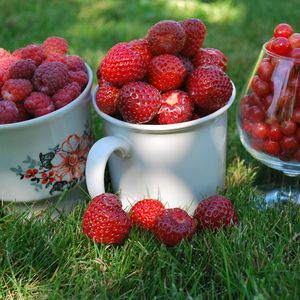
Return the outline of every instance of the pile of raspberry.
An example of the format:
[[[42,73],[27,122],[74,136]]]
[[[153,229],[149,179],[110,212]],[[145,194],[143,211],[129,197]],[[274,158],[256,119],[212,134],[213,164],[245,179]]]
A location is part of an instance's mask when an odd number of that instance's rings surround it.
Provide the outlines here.
[[[63,37],[48,37],[42,44],[31,44],[18,49],[11,53],[0,47],[0,124],[5,124],[18,122],[27,120],[45,115],[57,110],[71,102],[79,96],[86,85],[88,81],[88,76],[83,59],[79,56],[75,55],[68,55],[68,43]]]
[[[206,27],[201,19],[186,19],[179,22],[172,20],[163,20],[153,25],[148,31],[146,37],[128,42],[121,42],[113,46],[108,52],[100,64],[97,71],[98,85],[96,96],[96,104],[102,112],[130,123],[144,124],[168,124],[179,123],[203,117],[223,107],[229,100],[233,89],[230,78],[226,75],[227,58],[220,50],[212,48],[202,48],[206,33]]]

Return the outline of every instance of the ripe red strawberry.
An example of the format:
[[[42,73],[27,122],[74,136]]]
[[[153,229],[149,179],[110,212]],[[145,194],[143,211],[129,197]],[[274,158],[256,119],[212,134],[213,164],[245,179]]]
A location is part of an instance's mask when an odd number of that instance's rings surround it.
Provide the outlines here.
[[[146,37],[149,43],[150,49],[153,55],[168,54],[176,54],[180,52],[183,48],[186,38],[185,32],[183,28],[180,23],[172,20],[165,20],[159,22],[155,24],[150,28]]]
[[[68,104],[74,100],[79,96],[81,92],[81,88],[77,82],[73,82],[68,84],[61,89],[56,92],[52,97],[52,100],[56,109],[58,109]]]
[[[99,66],[102,77],[107,81],[115,85],[122,85],[132,81],[142,80],[146,74],[147,70],[145,61],[140,54],[132,49],[128,43],[118,43],[110,49]]]
[[[197,50],[201,48],[206,36],[206,27],[203,21],[199,19],[187,19],[185,20],[184,20],[180,23],[184,30],[186,35],[186,38],[184,46],[181,52],[183,56],[192,57],[197,53]]]
[[[182,61],[185,67],[186,73],[186,77],[188,77],[193,70],[194,68],[194,66],[192,62],[189,58],[179,55],[177,57]]]
[[[32,92],[24,101],[24,106],[25,110],[35,117],[39,117],[47,114],[54,111],[55,109],[54,105],[50,97],[43,93],[39,92]]]
[[[226,228],[238,224],[238,219],[237,214],[230,200],[223,196],[216,195],[207,198],[201,201],[196,209],[194,213],[194,217],[198,222],[198,228],[202,230],[207,229],[211,230],[216,231],[221,228]]]
[[[0,103],[0,124],[5,124],[14,123],[19,121],[19,113],[16,105],[13,101],[1,100]]]
[[[96,94],[96,103],[100,110],[109,115],[111,115],[115,114],[118,110],[118,106],[120,91],[120,89],[106,82],[102,83],[104,84],[99,85],[99,87]]]
[[[118,107],[120,113],[125,121],[132,123],[146,123],[152,120],[156,115],[160,107],[161,103],[161,96],[159,92],[156,88],[149,84],[144,82],[132,82],[125,85],[121,88],[119,102]]]
[[[175,246],[180,243],[184,239],[191,239],[196,230],[197,224],[195,220],[191,217],[183,210],[179,208],[172,208],[166,209],[161,211],[156,217],[154,223],[153,231],[158,240],[159,240],[168,246]]]
[[[82,223],[83,227],[83,231],[89,238],[93,239],[96,243],[111,244],[121,244],[128,236],[131,229],[131,221],[124,210],[123,210],[120,202],[117,196],[113,194],[105,193],[92,199],[92,200],[84,213]]]
[[[168,54],[164,54],[157,56],[152,59],[149,65],[148,72],[148,77],[149,83],[156,87],[158,89],[162,91],[166,91],[176,89],[180,87],[184,80],[186,75],[186,71],[183,63],[179,58],[174,55]]]
[[[173,90],[162,94],[162,103],[160,109],[158,113],[158,124],[170,124],[183,122],[191,120],[193,113],[194,105],[193,100],[189,97],[187,93],[179,90]]]
[[[203,66],[206,65],[210,65],[218,67],[224,71],[225,72],[226,72],[227,64],[227,58],[220,50],[212,48],[203,48],[198,50],[193,60],[193,63],[195,67]]]
[[[68,43],[64,38],[60,37],[52,36],[53,37],[49,37],[42,43],[41,48],[42,48],[45,55],[48,56],[51,54],[55,53],[60,54],[66,54],[68,49]]]
[[[149,43],[146,39],[136,39],[138,40],[133,40],[129,42],[129,46],[135,51],[139,53],[142,57],[147,65],[149,64],[152,58],[152,54],[150,50]]]
[[[9,78],[16,79],[31,79],[35,71],[36,67],[35,63],[33,60],[29,59],[20,59],[10,66],[9,71]]]
[[[24,100],[32,91],[33,89],[32,85],[30,81],[26,79],[7,79],[9,80],[5,81],[3,85],[1,90],[1,94],[4,100],[8,100],[16,102]]]
[[[44,60],[46,58],[42,48],[38,45],[33,44],[31,45],[27,45],[26,47],[20,48],[16,50],[12,53],[12,56],[19,59],[32,59],[34,62],[35,60],[36,65],[40,65]]]
[[[215,67],[205,66],[194,69],[189,78],[187,84],[187,90],[189,95],[194,101],[197,106],[210,110],[216,110],[220,108],[225,105],[228,101],[232,93],[233,88],[230,80],[228,76],[221,70]]]
[[[142,228],[150,231],[153,229],[154,223],[155,218],[161,210],[165,209],[165,208],[161,201],[154,199],[144,199],[139,201],[132,206],[130,210],[129,215],[133,223],[136,224]]]

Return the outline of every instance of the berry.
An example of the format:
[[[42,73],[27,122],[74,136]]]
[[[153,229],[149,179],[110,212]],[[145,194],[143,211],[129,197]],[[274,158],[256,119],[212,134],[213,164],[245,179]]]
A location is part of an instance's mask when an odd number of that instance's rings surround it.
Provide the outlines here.
[[[118,43],[109,50],[99,67],[102,77],[107,81],[115,85],[122,85],[132,81],[137,81],[143,79],[146,74],[147,70],[145,61],[139,53],[135,51],[130,47],[128,43]]]
[[[44,54],[48,57],[49,55],[54,53],[66,55],[68,48],[68,43],[64,38],[60,37],[52,36],[53,37],[49,37],[42,43],[41,47],[43,50]]]
[[[264,123],[256,123],[252,125],[252,136],[256,138],[263,139],[265,139],[267,137],[268,133],[268,125]]]
[[[248,108],[247,116],[248,120],[250,120],[252,122],[263,122],[265,118],[266,114],[259,106],[252,106]]]
[[[266,140],[268,141],[265,141],[263,150],[268,154],[275,156],[279,154],[281,151],[280,143],[275,141],[270,140]]]
[[[180,22],[180,23],[183,28],[185,32],[186,38],[184,46],[181,52],[182,55],[189,57],[193,57],[202,46],[203,43],[205,39],[206,33],[206,27],[203,21],[199,19],[187,19]]]
[[[67,56],[67,65],[69,70],[72,71],[82,71],[86,72],[86,69],[85,64],[83,60],[80,56],[76,55],[71,55]]]
[[[295,152],[299,147],[299,143],[296,137],[294,136],[284,136],[280,142],[282,150],[285,152]]]
[[[11,56],[9,57],[7,57],[0,59],[0,70],[9,71],[9,69],[15,62],[19,60],[18,58]]]
[[[231,201],[227,198],[223,196],[215,195],[216,196],[211,196],[201,201],[198,205],[194,213],[194,217],[198,222],[198,227],[200,230],[209,229],[213,231],[217,231],[221,228],[228,228],[234,224],[238,224],[238,219],[237,214],[233,206]]]
[[[219,68],[225,72],[227,67],[227,58],[220,50],[212,48],[201,48],[203,49],[198,49],[194,58],[193,59],[193,63],[195,67],[203,66],[205,65],[209,65],[214,66]]]
[[[10,52],[4,49],[5,48],[0,48],[0,59],[5,58],[7,58],[11,56]]]
[[[16,105],[18,110],[19,116],[19,121],[23,121],[27,120],[31,118],[31,116],[27,110],[26,110],[24,106],[24,102],[17,102],[15,103]]]
[[[118,200],[117,196],[113,194],[106,193],[95,197],[90,203],[84,213],[82,223],[83,228],[83,232],[91,239],[98,243],[109,244],[121,244],[128,236],[130,232],[131,228],[131,221],[122,207]]]
[[[121,90],[118,107],[121,114],[124,120],[131,123],[146,123],[152,120],[156,115],[160,107],[161,103],[161,96],[159,92],[156,88],[151,85],[144,82],[134,82],[124,85]]]
[[[283,37],[288,38],[293,34],[293,29],[291,25],[284,23],[280,23],[282,24],[278,24],[274,29],[274,36],[275,38],[279,37]]]
[[[43,63],[56,61],[57,62],[61,62],[65,64],[67,64],[67,56],[64,54],[54,53],[50,53],[47,57],[43,62]]]
[[[69,71],[68,74],[69,79],[69,83],[73,82],[77,82],[81,88],[82,90],[85,87],[88,81],[88,76],[86,72],[82,71]]]
[[[271,79],[273,73],[274,67],[270,61],[265,59],[263,59],[260,64],[257,70],[257,74],[259,77],[261,79],[266,82],[269,82]]]
[[[149,30],[147,35],[147,39],[149,43],[150,51],[151,49],[152,54],[156,56],[162,54],[176,54],[180,52],[183,48],[186,40],[186,35],[184,29],[180,24],[181,23],[171,20],[165,20],[157,23],[152,26]]]
[[[158,124],[171,124],[183,122],[191,120],[193,113],[194,105],[192,100],[187,93],[179,90],[173,90],[175,91],[170,91],[162,95],[161,100],[161,106],[158,113]]]
[[[69,79],[68,76],[68,70],[67,66],[60,62],[47,62],[49,63],[44,63],[37,67],[32,79],[32,82],[36,90],[44,93],[50,96],[57,92],[58,90],[62,88],[67,84]]]
[[[4,70],[0,68],[0,92],[1,90],[1,89],[4,83],[8,78],[8,71]]]
[[[154,221],[153,231],[157,239],[163,243],[167,246],[175,246],[179,244],[183,239],[191,239],[196,230],[197,225],[194,219],[188,215],[188,213],[183,210],[179,208],[168,208],[170,209],[165,209],[159,212]]]
[[[188,80],[187,86],[187,90],[189,95],[194,101],[197,106],[213,110],[217,110],[226,104],[230,97],[232,93],[233,88],[230,80],[228,76],[221,70],[217,68],[205,66],[196,68],[191,74]]]
[[[118,103],[119,99],[120,89],[108,83],[102,83],[104,84],[100,85],[97,91],[96,96],[96,103],[100,110],[109,115],[111,115],[115,114],[118,110]]]
[[[268,137],[269,137],[271,141],[280,141],[283,135],[282,134],[280,129],[280,125],[276,123],[274,123],[270,125],[269,130]]]
[[[32,85],[30,81],[26,79],[8,79],[3,85],[1,90],[1,94],[4,100],[8,100],[16,102],[24,100],[32,91],[33,89]]]
[[[288,39],[285,37],[278,37],[273,40],[271,46],[271,51],[279,55],[285,56],[289,55],[289,54],[291,50],[291,46]]]
[[[153,228],[155,219],[159,212],[160,212],[165,209],[164,205],[159,200],[153,199],[144,199],[135,203],[130,210],[129,215],[133,223],[136,224],[142,228],[151,231]]]
[[[163,54],[158,56],[157,56],[152,59],[149,65],[148,73],[148,77],[149,83],[156,87],[158,89],[162,91],[166,91],[179,88],[183,82],[185,78],[186,74],[185,66],[179,58],[174,55],[168,54]]]
[[[61,89],[56,92],[52,97],[52,100],[56,109],[58,109],[68,104],[74,100],[79,96],[81,92],[81,88],[77,82],[73,82],[68,84]]]
[[[300,48],[293,48],[290,53],[290,57],[296,59],[300,59]]]
[[[264,140],[257,138],[252,138],[250,142],[251,147],[257,151],[263,151],[264,145]]]
[[[254,93],[259,97],[263,97],[267,96],[270,92],[271,90],[269,84],[265,81],[264,81],[257,75],[255,75],[252,79],[251,83],[251,87]]]
[[[19,121],[19,113],[16,104],[12,101],[5,100],[1,100],[0,103],[0,124],[5,124],[14,123]]]
[[[300,48],[300,33],[293,33],[288,39],[290,44],[292,48]]]
[[[280,129],[283,134],[287,136],[290,136],[294,134],[297,128],[297,126],[295,122],[291,120],[286,120],[282,122],[280,126]]]
[[[35,71],[36,67],[35,63],[33,60],[29,59],[20,59],[10,66],[9,71],[9,78],[16,79],[31,79]]]
[[[49,113],[54,111],[55,109],[54,105],[50,97],[43,93],[39,92],[33,92],[25,99],[24,104],[24,106],[27,111],[35,117],[37,117],[48,114]]]
[[[40,65],[43,61],[45,59],[45,55],[42,49],[39,45],[35,45],[34,44],[21,48],[20,48],[14,51],[12,54],[15,58],[22,59],[30,59],[34,61],[36,65]]]
[[[186,57],[180,55],[176,56],[181,60],[185,68],[186,72],[186,76],[187,78],[194,69],[194,66],[190,59]]]
[[[140,39],[136,40],[133,40],[129,42],[129,46],[135,51],[139,53],[142,57],[147,65],[149,64],[152,58],[152,54],[150,50],[149,43],[146,39]]]

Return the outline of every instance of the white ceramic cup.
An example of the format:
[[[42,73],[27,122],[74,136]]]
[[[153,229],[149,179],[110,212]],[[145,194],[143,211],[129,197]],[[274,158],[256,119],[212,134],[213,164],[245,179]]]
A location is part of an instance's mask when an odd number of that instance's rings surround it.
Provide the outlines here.
[[[218,188],[223,188],[226,168],[227,113],[235,98],[235,88],[233,84],[233,93],[227,104],[214,113],[199,119],[177,124],[163,125],[149,125],[131,124],[112,117],[100,111],[95,102],[96,89],[92,95],[94,108],[103,121],[105,137],[97,141],[89,151],[86,167],[86,180],[89,193],[92,198],[105,192],[104,179],[105,168],[108,159],[110,175],[113,191],[119,193],[124,208],[128,210],[133,203],[144,198],[158,198],[169,207],[180,207],[192,212],[196,207],[201,199],[216,193]]]
[[[81,183],[85,180],[84,172],[87,155],[92,143],[92,138],[90,124],[90,116],[89,105],[93,76],[90,66],[86,65],[89,79],[87,85],[79,97],[66,106],[47,115],[17,123],[7,124],[0,125],[0,199],[4,201],[22,203],[39,201],[56,197],[64,191],[69,190]]]

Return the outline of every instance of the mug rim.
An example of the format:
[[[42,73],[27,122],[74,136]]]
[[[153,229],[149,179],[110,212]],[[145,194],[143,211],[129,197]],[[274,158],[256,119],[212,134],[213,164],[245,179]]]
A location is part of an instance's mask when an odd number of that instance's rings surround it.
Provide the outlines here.
[[[93,73],[90,67],[87,63],[85,63],[86,71],[87,69],[88,78],[88,82],[85,88],[77,98],[75,99],[70,103],[63,107],[48,114],[28,120],[13,123],[5,124],[0,124],[0,132],[3,130],[17,129],[24,127],[24,128],[34,126],[44,122],[48,122],[61,116],[68,112],[68,111],[73,109],[79,102],[86,97],[90,90],[92,86],[93,82]]]
[[[172,124],[167,124],[163,125],[157,124],[138,124],[126,122],[115,118],[101,111],[98,107],[96,103],[96,95],[98,88],[98,84],[92,93],[92,103],[95,110],[98,115],[102,118],[108,122],[120,127],[123,127],[139,131],[154,132],[158,133],[168,131],[168,132],[173,131],[184,129],[188,127],[193,127],[201,125],[210,121],[216,118],[221,115],[230,108],[234,101],[236,96],[236,89],[234,84],[231,80],[231,83],[233,88],[232,93],[229,99],[225,105],[216,111],[206,116],[193,120]]]

